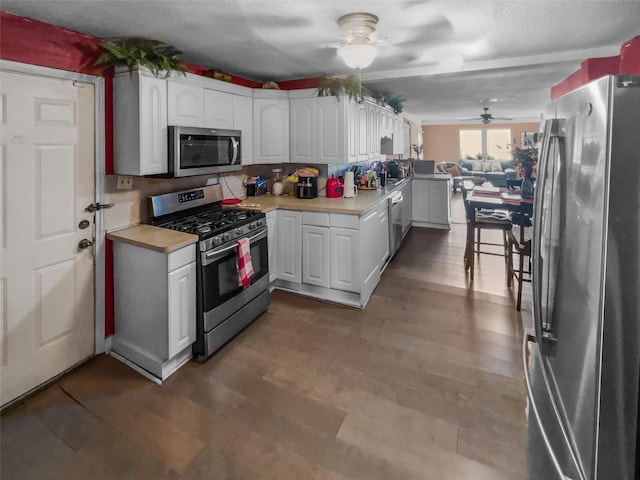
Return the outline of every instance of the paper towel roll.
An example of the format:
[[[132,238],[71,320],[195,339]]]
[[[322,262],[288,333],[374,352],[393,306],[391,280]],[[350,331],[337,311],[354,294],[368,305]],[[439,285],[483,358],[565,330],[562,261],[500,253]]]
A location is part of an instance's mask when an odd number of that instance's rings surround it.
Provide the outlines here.
[[[357,196],[357,189],[354,183],[354,172],[349,171],[345,173],[344,182],[343,197],[350,198]]]

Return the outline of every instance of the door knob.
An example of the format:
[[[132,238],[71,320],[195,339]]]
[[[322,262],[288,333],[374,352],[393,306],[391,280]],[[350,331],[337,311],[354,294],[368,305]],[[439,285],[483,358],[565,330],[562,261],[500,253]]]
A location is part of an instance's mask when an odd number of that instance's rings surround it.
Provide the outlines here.
[[[79,242],[78,247],[81,249],[86,249],[92,246],[92,241],[91,241],[87,239],[83,239]]]

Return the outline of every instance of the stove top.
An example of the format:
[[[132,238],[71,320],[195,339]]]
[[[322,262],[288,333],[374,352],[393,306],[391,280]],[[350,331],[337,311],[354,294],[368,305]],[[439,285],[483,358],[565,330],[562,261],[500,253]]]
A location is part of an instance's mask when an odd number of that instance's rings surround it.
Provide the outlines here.
[[[223,209],[221,204],[222,194],[220,185],[214,185],[191,190],[164,194],[148,198],[148,206],[151,216],[149,220],[150,224],[183,232],[198,235],[200,239],[200,250],[205,251],[217,246],[245,236],[253,232],[266,228],[265,214],[257,211],[232,208]]]
[[[235,209],[222,209],[216,206],[212,206],[210,210],[206,210],[191,214],[175,215],[168,219],[155,219],[151,222],[157,226],[193,234],[199,235],[201,240],[241,227],[248,224],[251,231],[257,227],[255,224],[252,229],[250,225],[260,218],[264,218],[264,214],[255,211]]]

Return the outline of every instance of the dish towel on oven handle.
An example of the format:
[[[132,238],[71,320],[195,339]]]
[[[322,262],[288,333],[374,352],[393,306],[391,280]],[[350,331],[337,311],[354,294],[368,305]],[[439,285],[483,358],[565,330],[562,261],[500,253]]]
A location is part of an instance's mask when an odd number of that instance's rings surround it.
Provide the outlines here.
[[[239,277],[239,285],[245,288],[250,287],[250,279],[254,272],[251,259],[250,242],[248,238],[242,238],[237,241],[237,262]]]

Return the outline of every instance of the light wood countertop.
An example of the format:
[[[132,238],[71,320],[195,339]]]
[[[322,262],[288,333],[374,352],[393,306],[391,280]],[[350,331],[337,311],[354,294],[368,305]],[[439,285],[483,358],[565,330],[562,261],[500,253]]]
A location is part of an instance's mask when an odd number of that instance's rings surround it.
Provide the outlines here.
[[[305,211],[312,211],[349,214],[361,215],[374,207],[391,193],[406,184],[410,177],[393,185],[389,184],[386,187],[374,190],[359,190],[356,198],[327,198],[323,193],[313,199],[299,199],[294,196],[288,195],[276,196],[269,194],[245,198],[242,203],[228,206],[233,208],[254,209],[265,213],[277,209],[283,209]]]
[[[191,244],[195,244],[200,238],[196,235],[190,234],[169,229],[145,224],[141,224],[106,233],[108,239],[114,241],[119,241],[131,244],[163,253],[170,253]]]

